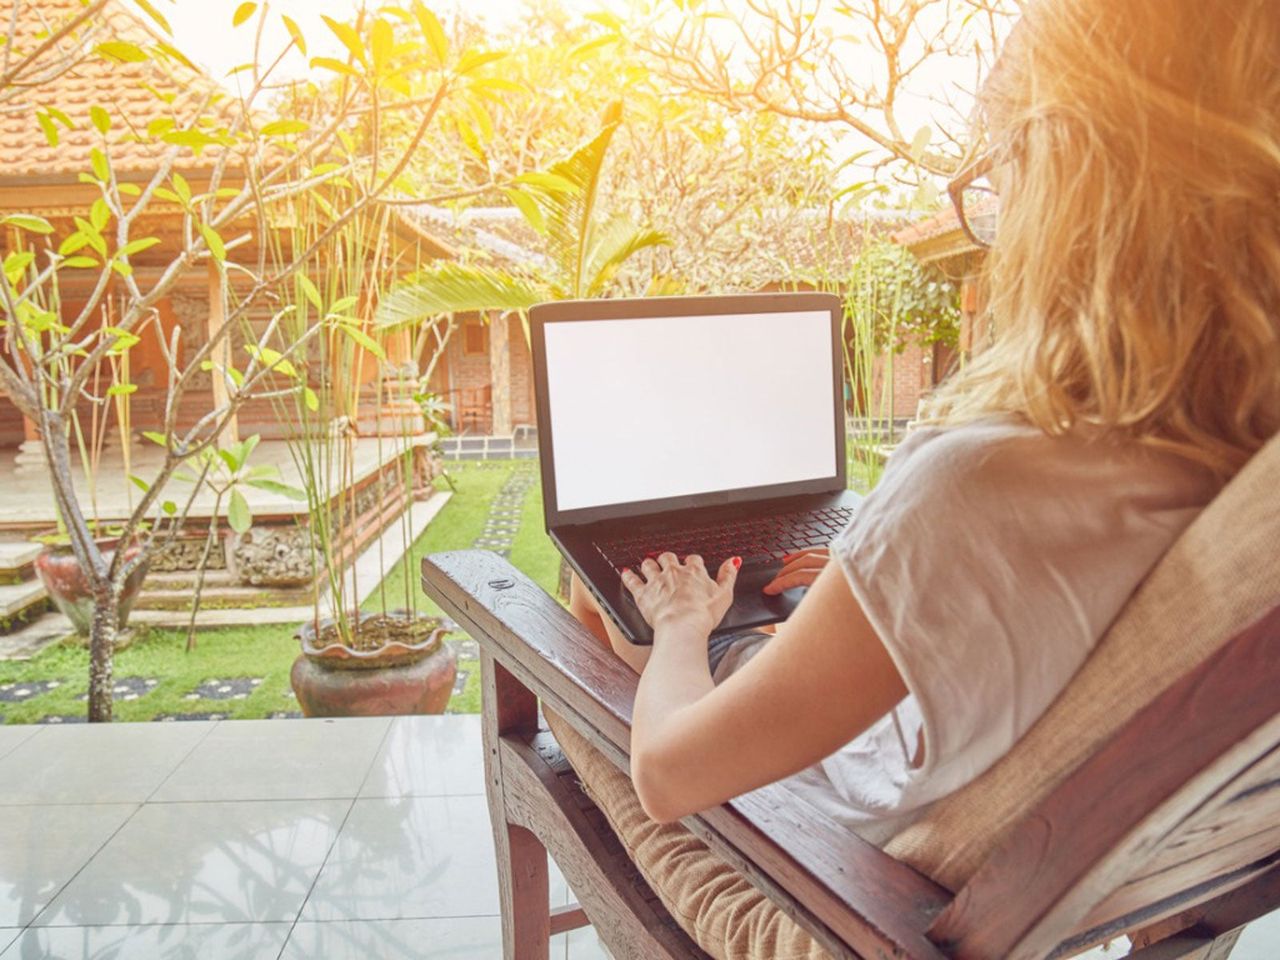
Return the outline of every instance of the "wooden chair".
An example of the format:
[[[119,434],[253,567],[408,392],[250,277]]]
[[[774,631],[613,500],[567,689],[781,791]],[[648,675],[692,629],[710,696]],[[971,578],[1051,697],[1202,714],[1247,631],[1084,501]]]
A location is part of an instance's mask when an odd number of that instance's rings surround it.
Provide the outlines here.
[[[1280,907],[1280,610],[1277,606],[1153,700],[1018,822],[963,886],[952,891],[794,802],[775,784],[681,822],[801,925],[834,957],[991,960],[1064,957],[1127,933],[1140,960],[1224,960],[1245,924]],[[618,960],[706,957],[666,912],[582,790],[539,714],[540,700],[625,773],[628,768],[629,732],[637,678],[546,593],[503,559],[482,550],[436,554],[423,560],[423,588],[480,644],[483,679],[483,728],[488,791],[499,865],[505,957],[526,960],[546,959],[549,936],[590,922]],[[548,850],[581,903],[548,909]]]

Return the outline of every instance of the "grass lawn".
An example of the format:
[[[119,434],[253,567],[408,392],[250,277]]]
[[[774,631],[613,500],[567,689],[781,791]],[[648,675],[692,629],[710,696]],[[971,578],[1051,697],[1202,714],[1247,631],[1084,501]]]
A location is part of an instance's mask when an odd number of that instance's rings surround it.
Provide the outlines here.
[[[195,651],[185,652],[185,630],[140,629],[134,644],[115,657],[116,682],[133,682],[140,693],[135,699],[116,698],[115,715],[121,721],[143,721],[162,716],[218,713],[235,718],[261,718],[298,709],[289,684],[289,670],[299,650],[291,626],[264,626],[201,630]],[[457,488],[455,494],[365,604],[365,609],[400,608],[408,597],[419,610],[439,615],[440,609],[420,591],[418,567],[427,553],[468,548],[483,532],[491,502],[517,469],[536,475],[536,461],[451,462],[448,468]],[[0,662],[0,717],[6,723],[34,723],[47,717],[82,718],[85,712],[88,666],[88,652],[73,643],[54,646],[28,662]],[[520,526],[509,555],[514,565],[555,595],[561,558],[544,532],[540,483],[534,482],[524,497]],[[457,667],[466,674],[465,687],[450,700],[449,713],[479,712],[479,663],[464,644]],[[214,680],[242,681],[226,694],[244,693],[243,699],[187,699],[200,686]],[[865,488],[873,477],[856,464],[850,464],[851,486]],[[38,688],[44,691],[19,702],[4,702],[21,688]],[[450,636],[451,643],[465,641],[464,633]],[[437,478],[437,487],[449,489],[443,478]]]
[[[264,718],[274,713],[298,710],[290,689],[289,670],[299,650],[290,626],[274,625],[202,630],[195,651],[185,652],[185,630],[141,629],[135,643],[115,657],[115,680],[157,681],[148,691],[131,700],[116,698],[116,719],[141,722],[165,715],[216,713],[236,718]],[[438,614],[440,609],[421,593],[417,571],[421,557],[430,552],[468,548],[483,530],[490,502],[515,470],[536,470],[536,463],[528,461],[451,462],[448,468],[458,490],[366,604],[366,609],[379,608],[384,594],[390,607],[402,607],[408,586],[419,609]],[[88,671],[88,651],[71,643],[52,647],[28,662],[0,662],[0,697],[13,696],[20,687],[52,683],[56,686],[20,702],[0,702],[0,715],[6,723],[33,723],[48,717],[83,718]],[[560,558],[543,531],[540,487],[536,484],[525,496],[521,526],[512,549],[513,562],[554,594]],[[465,688],[450,701],[449,712],[479,712],[479,661],[459,658],[459,670],[467,674]],[[209,680],[259,680],[242,699],[188,700],[187,696]],[[436,485],[448,489],[442,478]],[[450,639],[464,639],[460,632]]]

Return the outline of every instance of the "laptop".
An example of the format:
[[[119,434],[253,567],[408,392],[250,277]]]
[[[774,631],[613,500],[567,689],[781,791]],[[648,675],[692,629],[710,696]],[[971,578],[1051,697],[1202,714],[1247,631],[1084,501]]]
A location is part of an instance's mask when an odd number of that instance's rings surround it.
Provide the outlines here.
[[[681,557],[698,552],[713,576],[725,558],[742,556],[733,603],[712,635],[784,621],[800,601],[803,587],[768,597],[760,589],[780,571],[785,554],[827,545],[850,520],[860,498],[847,489],[840,300],[820,293],[772,293],[755,295],[566,301],[537,305],[529,311],[546,531],[573,569],[632,643],[651,644],[653,635],[621,580],[621,570],[668,550]]]

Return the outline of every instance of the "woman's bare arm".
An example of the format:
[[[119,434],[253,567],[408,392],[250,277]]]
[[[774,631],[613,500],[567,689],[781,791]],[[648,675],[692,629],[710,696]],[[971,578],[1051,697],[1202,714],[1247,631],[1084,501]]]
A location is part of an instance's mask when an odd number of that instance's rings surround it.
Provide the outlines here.
[[[884,717],[907,693],[902,677],[858,605],[839,566],[829,564],[819,575],[795,612],[758,654],[717,687],[713,685],[706,662],[707,629],[698,617],[678,614],[661,619],[655,628],[655,643],[638,688],[632,730],[632,776],[645,811],[656,820],[670,822],[796,772],[824,758]],[[644,570],[650,584],[660,574]],[[669,596],[663,598],[662,610],[672,606]]]

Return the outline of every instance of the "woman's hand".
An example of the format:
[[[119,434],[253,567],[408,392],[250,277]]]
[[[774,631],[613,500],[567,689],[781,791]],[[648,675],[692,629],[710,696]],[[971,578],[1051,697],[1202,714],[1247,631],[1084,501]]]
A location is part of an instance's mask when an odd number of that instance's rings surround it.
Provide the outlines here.
[[[829,549],[825,548],[816,548],[791,554],[783,558],[784,565],[775,578],[762,589],[765,594],[776,595],[786,590],[798,587],[806,587],[813,584],[830,559]]]
[[[734,586],[741,559],[737,557],[726,560],[718,572],[716,579],[712,580],[700,556],[691,553],[682,563],[672,552],[665,552],[656,558],[645,559],[638,573],[627,568],[622,573],[622,581],[632,595],[643,617],[656,632],[659,628],[675,626],[694,631],[705,637],[718,625],[732,603]]]

